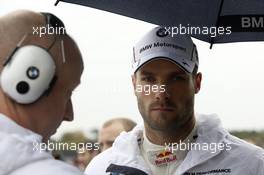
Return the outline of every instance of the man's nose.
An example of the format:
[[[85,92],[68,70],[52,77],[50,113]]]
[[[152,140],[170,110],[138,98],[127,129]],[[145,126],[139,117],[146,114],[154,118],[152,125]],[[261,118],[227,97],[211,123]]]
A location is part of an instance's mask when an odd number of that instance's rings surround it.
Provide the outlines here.
[[[169,90],[167,85],[163,84],[159,84],[158,87],[159,85],[159,89],[156,93],[155,91],[155,98],[158,100],[167,100],[171,97],[170,96]]]
[[[65,121],[72,121],[74,118],[73,108],[72,104],[72,100],[70,99],[67,103],[66,110],[64,118]]]

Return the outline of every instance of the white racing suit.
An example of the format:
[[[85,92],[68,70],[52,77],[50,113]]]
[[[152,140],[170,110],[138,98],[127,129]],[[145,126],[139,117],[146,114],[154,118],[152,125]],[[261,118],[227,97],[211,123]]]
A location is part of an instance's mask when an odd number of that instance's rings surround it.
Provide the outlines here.
[[[61,161],[55,160],[49,152],[37,150],[34,145],[41,143],[42,137],[39,135],[31,131],[20,126],[2,114],[0,114],[0,155],[1,159],[0,168],[0,175],[62,175],[84,175],[78,169]]]
[[[220,146],[213,149],[208,147],[203,147],[203,149],[193,149],[189,150],[185,158],[179,167],[171,175],[264,175],[264,151],[263,149],[248,143],[231,135],[221,126],[219,118],[214,115],[198,115],[196,119],[197,129],[197,138],[195,142],[196,144],[205,145],[225,145],[225,147]],[[85,173],[87,175],[104,175],[108,174],[117,175],[160,175],[152,172],[144,160],[140,152],[140,142],[144,128],[138,125],[130,133],[122,132],[116,140],[111,148],[95,157],[87,167]]]

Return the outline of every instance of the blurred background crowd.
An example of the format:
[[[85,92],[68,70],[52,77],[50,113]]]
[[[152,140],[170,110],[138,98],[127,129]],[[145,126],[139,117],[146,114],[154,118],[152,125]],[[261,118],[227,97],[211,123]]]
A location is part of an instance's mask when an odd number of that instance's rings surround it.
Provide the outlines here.
[[[58,150],[54,149],[52,152],[54,157],[58,160],[64,161],[77,167],[84,172],[85,168],[94,157],[101,152],[111,147],[116,137],[123,131],[128,132],[132,130],[136,126],[135,122],[127,118],[121,117],[117,117],[104,122],[103,126],[99,129],[90,129],[88,134],[83,131],[65,132],[60,138],[51,140],[52,142],[65,144],[72,145],[73,142],[75,145],[88,146],[84,149],[79,146],[77,149],[62,149]],[[92,147],[89,146],[92,145]],[[59,147],[62,148],[64,147]]]

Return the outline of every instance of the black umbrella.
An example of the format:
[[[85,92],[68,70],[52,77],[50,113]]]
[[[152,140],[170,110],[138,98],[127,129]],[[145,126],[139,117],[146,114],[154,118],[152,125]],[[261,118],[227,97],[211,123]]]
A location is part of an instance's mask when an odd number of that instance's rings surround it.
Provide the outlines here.
[[[73,3],[107,11],[159,25],[166,26],[166,30],[172,34],[183,33],[188,33],[198,39],[211,43],[223,43],[249,41],[264,41],[264,0],[60,0],[64,2]],[[57,6],[59,0],[56,3]]]

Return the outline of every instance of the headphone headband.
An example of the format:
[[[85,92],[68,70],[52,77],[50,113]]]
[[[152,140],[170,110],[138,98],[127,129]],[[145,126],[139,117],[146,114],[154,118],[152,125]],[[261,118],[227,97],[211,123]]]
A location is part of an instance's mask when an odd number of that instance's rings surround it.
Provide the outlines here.
[[[65,29],[65,25],[64,24],[59,18],[54,15],[50,13],[45,12],[41,12],[41,13],[45,18],[46,25],[48,25],[48,24],[55,28],[55,27],[59,27],[59,28],[61,27]]]

